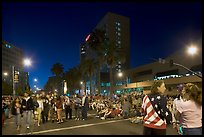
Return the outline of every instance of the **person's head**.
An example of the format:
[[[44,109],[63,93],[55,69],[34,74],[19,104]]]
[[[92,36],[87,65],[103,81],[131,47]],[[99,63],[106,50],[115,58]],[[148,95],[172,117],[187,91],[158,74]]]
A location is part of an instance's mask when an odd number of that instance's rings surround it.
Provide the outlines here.
[[[24,94],[25,97],[28,97],[29,95],[28,91],[27,93],[26,91]]]
[[[20,98],[18,96],[15,100],[16,102],[20,102]]]
[[[197,104],[202,105],[202,90],[196,85],[192,83],[189,83],[185,84],[185,85],[182,91],[182,96],[184,100],[192,100],[196,102]]]
[[[154,81],[153,85],[151,87],[151,93],[154,94],[159,94],[157,93],[162,94],[164,93],[166,89],[165,84],[163,80],[158,80]]]
[[[44,91],[41,92],[41,93],[44,98],[46,96]]]
[[[40,97],[40,95],[38,94],[36,94],[36,98],[39,99]]]

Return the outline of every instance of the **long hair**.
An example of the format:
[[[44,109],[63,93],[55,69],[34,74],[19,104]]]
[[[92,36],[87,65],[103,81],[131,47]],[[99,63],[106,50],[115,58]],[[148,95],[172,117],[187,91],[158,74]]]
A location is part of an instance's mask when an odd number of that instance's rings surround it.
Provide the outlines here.
[[[155,80],[152,86],[151,87],[151,94],[159,94],[161,92],[159,92],[157,87],[160,87],[162,84],[163,83],[165,82],[162,80]]]
[[[192,83],[187,83],[184,88],[183,91],[184,89],[185,94],[189,95],[189,99],[191,99],[197,103],[197,104],[202,105],[202,90],[196,85]]]

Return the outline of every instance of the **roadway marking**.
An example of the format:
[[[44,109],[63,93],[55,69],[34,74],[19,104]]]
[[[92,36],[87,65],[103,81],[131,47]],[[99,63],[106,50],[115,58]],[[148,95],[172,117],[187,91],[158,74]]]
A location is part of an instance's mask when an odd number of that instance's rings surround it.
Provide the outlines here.
[[[73,129],[87,127],[98,125],[107,124],[117,122],[129,120],[130,119],[121,119],[123,120],[118,120],[110,121],[99,123],[89,124],[76,126],[64,128],[56,129],[45,130],[43,131],[34,132],[31,134],[38,134],[51,132],[55,132],[65,130]],[[23,134],[16,134],[19,135],[26,135],[26,133],[21,133]]]

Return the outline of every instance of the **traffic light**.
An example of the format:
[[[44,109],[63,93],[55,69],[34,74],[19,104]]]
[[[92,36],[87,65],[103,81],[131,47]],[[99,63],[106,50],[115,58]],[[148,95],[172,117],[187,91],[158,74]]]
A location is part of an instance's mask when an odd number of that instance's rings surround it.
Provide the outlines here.
[[[173,61],[173,59],[170,59],[169,63],[170,65],[171,68],[174,64]]]
[[[14,82],[17,83],[19,82],[19,72],[18,71],[14,71]]]
[[[161,58],[159,58],[159,63],[161,64],[165,64],[166,62],[166,60]]]

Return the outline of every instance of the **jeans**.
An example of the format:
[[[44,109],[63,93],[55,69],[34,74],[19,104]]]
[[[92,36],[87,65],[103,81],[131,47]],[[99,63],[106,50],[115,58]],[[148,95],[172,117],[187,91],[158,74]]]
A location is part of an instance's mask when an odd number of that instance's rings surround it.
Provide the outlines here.
[[[19,113],[15,115],[16,125],[19,126],[21,125],[21,114]]]
[[[79,108],[75,108],[75,117],[81,119],[81,109]]]
[[[31,126],[32,118],[32,110],[26,110],[24,113],[25,118],[26,122],[26,126],[29,127]]]
[[[202,127],[198,127],[200,128],[183,128],[183,135],[202,135]]]

